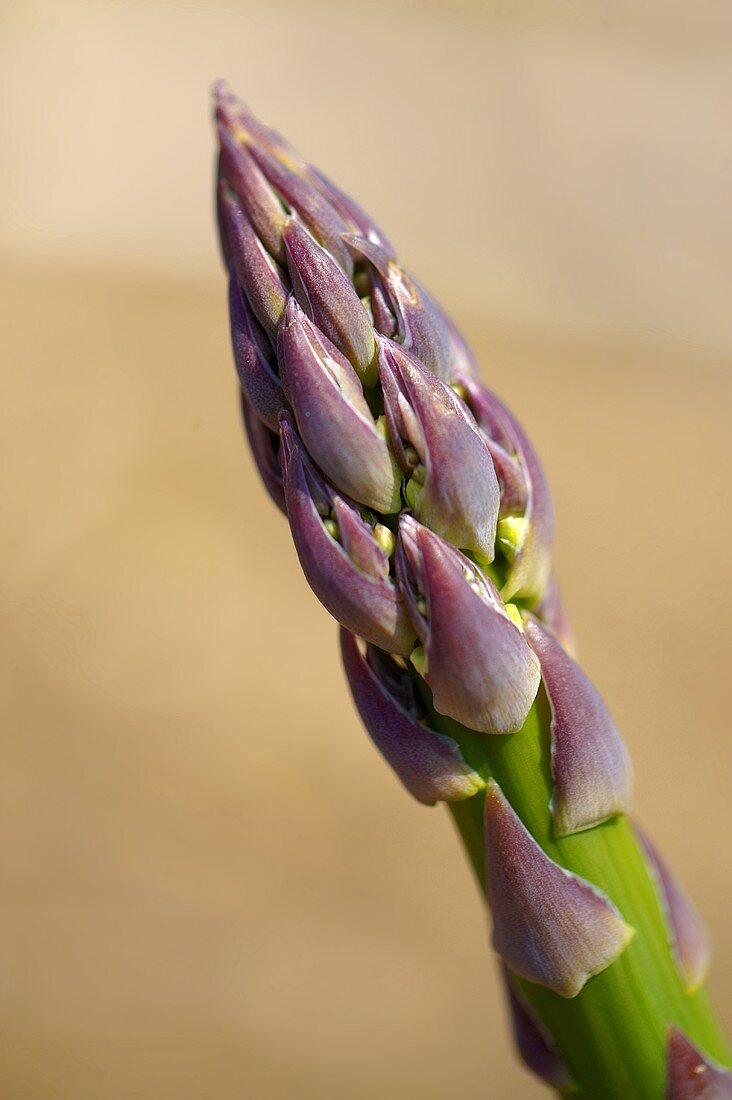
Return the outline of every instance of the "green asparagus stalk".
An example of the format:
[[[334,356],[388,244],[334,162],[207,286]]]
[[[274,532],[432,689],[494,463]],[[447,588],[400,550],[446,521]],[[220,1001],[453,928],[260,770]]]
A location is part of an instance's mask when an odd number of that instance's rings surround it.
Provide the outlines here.
[[[571,635],[552,570],[553,515],[549,490],[536,453],[516,418],[479,379],[472,353],[445,312],[400,264],[389,241],[369,216],[220,84],[214,89],[219,147],[217,198],[221,245],[228,274],[232,341],[247,436],[266,489],[288,518],[301,566],[315,594],[340,624],[342,659],[354,701],[372,741],[408,791],[423,804],[447,803],[487,902],[519,1052],[528,1067],[559,1093],[589,1100],[721,1100],[732,1097],[732,1077],[721,1065],[730,1055],[703,988],[710,954],[706,929],[684,892],[632,817],[632,770],[624,742],[600,696],[574,659]]]

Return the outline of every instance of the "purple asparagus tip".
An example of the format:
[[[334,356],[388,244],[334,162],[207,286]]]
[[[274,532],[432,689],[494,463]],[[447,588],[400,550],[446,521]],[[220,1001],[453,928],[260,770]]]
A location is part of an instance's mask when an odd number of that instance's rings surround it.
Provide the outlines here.
[[[432,691],[435,709],[468,727],[488,734],[508,734],[522,728],[535,697],[540,681],[539,662],[516,623],[509,617],[494,585],[473,562],[412,517],[402,515],[397,550],[397,572],[412,620],[424,648],[425,661],[421,671]]]
[[[341,629],[341,647],[344,666],[356,707],[374,743],[408,791],[420,802],[431,805],[438,801],[459,801],[471,797],[485,786],[483,779],[464,760],[456,741],[429,728],[424,710],[418,697],[413,678],[391,658],[370,645],[362,652],[355,637]]]
[[[252,313],[235,273],[231,272],[229,283],[229,308],[232,346],[235,364],[242,389],[257,416],[273,431],[278,431],[278,418],[281,410],[288,408],[281,381],[276,369],[276,363],[271,344]]]
[[[265,487],[272,500],[281,511],[286,513],[285,497],[279,453],[279,436],[273,433],[270,429],[257,415],[243,390],[240,395],[241,414],[251,453],[260,476]]]
[[[280,420],[282,474],[287,512],[295,545],[305,576],[316,595],[337,621],[376,645],[391,652],[409,655],[416,635],[399,591],[389,574],[389,553],[393,539],[389,530],[376,523],[373,527],[363,519],[354,504],[327,484],[313,465],[287,414],[283,413]]]
[[[430,372],[445,382],[452,381],[461,362],[459,355],[462,350],[447,319],[431,297],[381,245],[354,235],[348,235],[345,239],[357,256],[367,261],[377,277],[376,284],[387,308],[395,323],[395,334],[401,346]]]
[[[732,1074],[714,1062],[697,1048],[679,1028],[670,1027],[667,1045],[667,1067],[666,1100],[732,1100]]]
[[[309,451],[325,473],[339,489],[354,499],[382,513],[393,513],[400,508],[401,475],[382,431],[374,420],[355,370],[343,354],[307,317],[295,299],[288,300],[278,338],[278,352],[282,378],[286,394],[293,407],[301,435]]]
[[[457,547],[474,553],[485,563],[493,560],[499,504],[499,488],[490,453],[469,412],[453,391],[391,340],[380,336],[378,343],[378,366],[390,436],[398,461],[409,478],[405,490],[408,502],[419,520]]]
[[[493,920],[493,945],[510,970],[529,981],[546,986],[567,999],[576,996],[591,977],[605,969],[620,955],[632,938],[633,932],[606,896],[591,884],[552,861],[533,838],[510,805],[496,782],[490,779],[486,789],[485,828],[486,889]]]
[[[553,635],[529,613],[525,615],[526,638],[540,661],[542,678],[551,709],[551,765],[554,782],[551,810],[555,835],[565,836],[593,826],[618,814],[630,812],[632,801],[632,767],[626,747],[599,694],[580,668],[562,648]]]
[[[469,407],[485,437],[502,487],[502,512],[497,532],[498,544],[510,566],[502,591],[503,600],[521,599],[529,606],[533,606],[543,597],[549,580],[554,532],[553,511],[549,487],[534,448],[517,420],[489,389],[470,376],[462,376],[461,381]]]
[[[270,339],[275,340],[278,324],[284,311],[289,289],[285,273],[267,251],[257,235],[248,216],[239,199],[223,181],[219,193],[219,210],[230,262],[246,296],[252,311]]]
[[[646,856],[650,870],[658,892],[668,929],[669,942],[682,979],[684,990],[687,994],[692,993],[703,984],[709,969],[711,953],[711,944],[708,930],[697,910],[662,858],[646,833],[634,822],[634,829]]]
[[[535,1015],[518,988],[518,984],[504,965],[502,969],[510,1010],[515,1042],[520,1056],[527,1068],[551,1087],[560,1092],[568,1090],[573,1085],[569,1072],[551,1037]]]
[[[296,296],[306,313],[331,342],[337,346],[349,360],[365,385],[370,386],[376,381],[375,344],[372,320],[354,288],[353,284],[326,249],[322,247],[303,225],[293,218],[288,221],[284,235],[289,270]]]

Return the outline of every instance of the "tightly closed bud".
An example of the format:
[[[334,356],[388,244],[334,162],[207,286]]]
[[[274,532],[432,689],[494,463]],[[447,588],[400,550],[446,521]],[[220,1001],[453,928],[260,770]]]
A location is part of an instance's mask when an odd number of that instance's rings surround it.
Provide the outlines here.
[[[348,231],[349,227],[323,195],[306,179],[290,169],[261,145],[253,143],[249,147],[252,155],[266,178],[305,225],[318,243],[331,255],[341,270],[351,277],[353,270],[353,260],[343,237]]]
[[[395,316],[392,312],[382,283],[377,273],[373,272],[370,276],[369,283],[369,302],[376,330],[381,334],[390,338],[396,337],[397,332],[397,324]]]
[[[263,124],[251,111],[231,90],[226,81],[218,80],[213,88],[216,122],[227,128],[233,138],[240,142],[254,143],[266,149],[293,171],[302,172],[307,167],[305,162],[285,138],[275,130]]]
[[[419,801],[431,805],[438,801],[460,801],[472,796],[485,785],[481,777],[465,762],[456,741],[429,728],[414,682],[409,673],[388,656],[370,645],[363,654],[355,637],[341,629],[341,644],[343,663],[356,707],[372,740],[408,791]]]
[[[340,216],[349,226],[349,231],[383,248],[389,253],[393,252],[392,247],[383,232],[366,211],[327,177],[316,168],[311,167],[309,171],[310,177],[323,195]]]
[[[732,1075],[699,1050],[679,1028],[670,1027],[667,1045],[667,1075],[665,1100],[732,1100]]]
[[[502,503],[502,519],[498,529],[498,543],[510,564],[502,592],[504,600],[522,599],[532,607],[543,597],[549,579],[554,531],[553,511],[549,487],[535,451],[520,425],[509,411],[489,389],[470,377],[464,375],[460,381],[466,393],[466,400],[489,446],[501,485]]]
[[[537,1018],[521,993],[515,980],[505,967],[502,967],[506,991],[508,998],[515,1041],[520,1056],[527,1068],[551,1087],[560,1092],[570,1089],[572,1082],[566,1066],[556,1049],[550,1035]]]
[[[626,747],[599,694],[580,668],[564,651],[556,639],[531,614],[525,614],[526,638],[540,661],[542,679],[551,710],[551,767],[555,786],[550,805],[555,835],[565,836],[593,826],[615,815],[630,812],[632,800],[632,767]]]
[[[277,132],[261,123],[241,101],[236,98],[224,82],[220,81],[214,87],[217,125],[220,142],[224,145],[223,132],[236,149],[246,145],[265,170],[260,169],[273,190],[277,190],[288,206],[297,212],[319,242],[333,254],[346,272],[351,274],[353,265],[349,251],[342,239],[344,232],[356,233],[392,251],[387,238],[363,209],[322,173],[310,164]]]
[[[493,919],[493,945],[509,969],[529,981],[546,986],[567,999],[576,996],[590,978],[610,965],[630,942],[633,932],[604,894],[585,880],[561,867],[549,858],[524,826],[495,781],[490,780],[486,788],[485,817],[486,890]]]
[[[288,407],[280,378],[271,365],[272,346],[251,312],[248,302],[242,291],[235,273],[231,271],[229,283],[229,306],[232,346],[236,368],[242,389],[258,417],[274,431],[278,432],[278,417],[281,410]]]
[[[292,296],[288,301],[278,338],[278,353],[285,392],[294,409],[300,433],[309,451],[324,472],[343,493],[382,513],[392,513],[399,510],[401,477],[383,433],[375,423],[356,373],[346,358],[318,329],[308,318]]]
[[[290,219],[284,234],[290,274],[295,292],[302,306],[314,322],[333,343],[347,356],[365,385],[373,385],[376,379],[375,355],[376,351],[372,321],[351,282],[333,259],[295,219]]]
[[[228,247],[229,260],[245,293],[253,312],[271,340],[275,339],[278,325],[284,310],[289,290],[284,273],[269,254],[255,232],[250,221],[239,200],[226,183],[221,182],[219,210]]]
[[[254,411],[243,390],[241,390],[241,414],[251,452],[261,478],[272,500],[282,512],[286,513],[285,499],[279,454],[279,436],[274,434],[259,418]]]
[[[371,527],[346,498],[332,489],[320,476],[307,455],[287,415],[283,414],[281,420],[281,455],[287,512],[296,549],[307,580],[318,598],[339,623],[381,648],[394,653],[409,655],[414,641],[415,633],[396,585],[389,577],[389,558]]]
[[[420,361],[426,369],[446,382],[454,378],[455,365],[453,358],[453,335],[441,310],[426,291],[398,264],[381,245],[349,234],[345,239],[356,254],[368,260],[380,277],[380,285],[385,295],[388,307],[396,319],[398,340],[405,350]]]
[[[281,265],[286,264],[286,253],[282,236],[288,216],[282,203],[248,150],[233,138],[228,128],[219,123],[218,130],[220,149],[220,172],[240,199],[254,229],[270,255]]]
[[[508,615],[494,585],[469,559],[410,516],[401,516],[396,560],[397,572],[412,620],[424,648],[425,662],[421,671],[432,691],[435,710],[475,730],[490,734],[511,734],[522,727],[536,695],[540,680],[539,663],[519,628]]]
[[[490,453],[469,412],[453,391],[391,340],[378,337],[378,365],[389,429],[397,459],[404,470],[412,476],[407,487],[407,499],[418,519],[457,547],[474,553],[482,562],[493,561],[499,501],[499,489]]]
[[[687,994],[692,993],[702,985],[708,973],[711,954],[711,944],[708,931],[698,912],[645,833],[636,823],[634,829],[644,851],[657,890],[668,928],[669,942],[681,976],[684,990]]]

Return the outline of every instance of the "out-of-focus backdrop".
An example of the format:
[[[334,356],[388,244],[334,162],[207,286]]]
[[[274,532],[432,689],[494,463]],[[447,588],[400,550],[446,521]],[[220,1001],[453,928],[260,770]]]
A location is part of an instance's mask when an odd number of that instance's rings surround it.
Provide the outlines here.
[[[482,909],[446,814],[414,805],[374,753],[353,714],[339,670],[333,625],[304,586],[285,524],[258,486],[242,441],[211,208],[212,142],[207,88],[224,75],[257,110],[374,213],[410,265],[455,314],[480,355],[485,377],[510,402],[537,443],[554,487],[558,519],[557,561],[585,660],[628,738],[637,768],[637,808],[706,914],[717,943],[711,990],[732,1025],[729,678],[732,637],[730,480],[732,184],[732,10],[727,2],[427,3],[175,2],[5,2],[0,11],[2,327],[2,661],[0,1092],[10,1100],[374,1100],[542,1096],[512,1056]]]

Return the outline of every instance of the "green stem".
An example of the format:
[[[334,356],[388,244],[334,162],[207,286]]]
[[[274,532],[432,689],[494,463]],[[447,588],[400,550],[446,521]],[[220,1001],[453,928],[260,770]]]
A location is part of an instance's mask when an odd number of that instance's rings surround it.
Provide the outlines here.
[[[493,776],[524,823],[550,858],[603,890],[636,932],[630,944],[607,969],[589,980],[577,997],[566,999],[541,986],[521,980],[523,994],[552,1037],[578,1088],[571,1096],[593,1100],[663,1100],[665,1093],[665,1041],[669,1024],[676,1024],[703,1050],[724,1063],[730,1055],[703,988],[687,996],[669,946],[667,926],[653,881],[629,821],[622,816],[570,837],[554,837],[548,803],[551,795],[549,708],[542,691],[521,731],[511,736],[480,738],[440,715],[435,716],[444,731],[459,740],[468,759],[485,777]],[[483,794],[449,806],[483,891]]]

